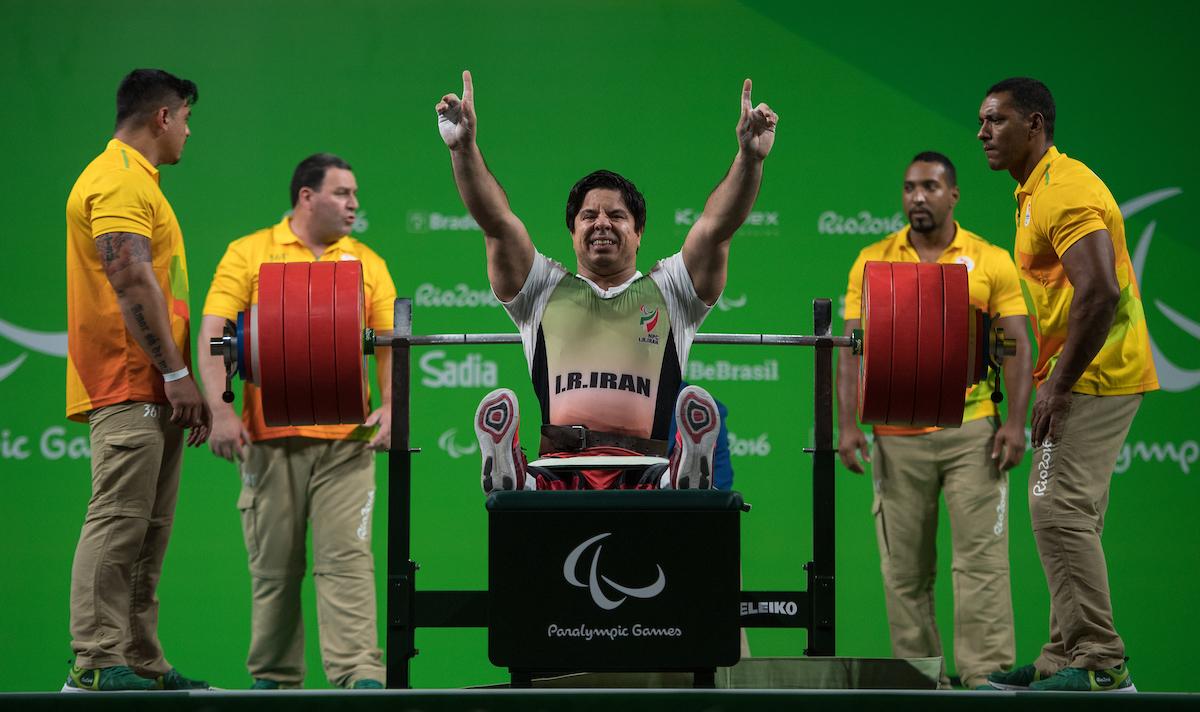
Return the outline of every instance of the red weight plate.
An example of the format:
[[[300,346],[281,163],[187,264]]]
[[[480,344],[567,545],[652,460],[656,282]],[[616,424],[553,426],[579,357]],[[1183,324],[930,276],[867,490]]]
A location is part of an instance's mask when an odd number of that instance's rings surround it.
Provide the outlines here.
[[[334,347],[335,341],[334,292],[336,262],[315,262],[310,265],[309,284],[309,336],[314,419],[317,424],[339,424],[337,390],[337,373]]]
[[[268,426],[288,425],[288,409],[284,362],[284,333],[283,310],[284,263],[266,263],[260,266],[256,351],[258,363],[255,369],[261,389],[261,400],[263,417]]]
[[[918,309],[914,308],[918,300],[918,284],[917,263],[892,263],[893,300],[895,305],[892,329],[892,346],[891,373],[886,422],[892,425],[907,425],[911,422],[914,408],[915,381],[918,368]]]
[[[859,389],[858,413],[860,422],[867,424],[883,423],[886,419],[890,388],[892,338],[892,327],[894,319],[894,306],[891,264],[884,262],[869,262],[864,265],[862,292],[863,353],[860,362],[858,383]]]
[[[918,297],[916,307],[918,314],[918,351],[917,358],[918,368],[915,378],[915,390],[912,425],[921,427],[932,426],[937,423],[941,399],[944,314],[943,287],[943,273],[940,264],[922,263],[917,265],[918,283]]]
[[[337,373],[337,389],[339,420],[343,423],[363,423],[367,415],[366,367],[362,346],[364,323],[364,301],[361,263],[357,261],[336,262],[334,311],[335,325],[335,354]]]
[[[967,270],[963,264],[948,264],[943,267],[945,317],[943,331],[943,361],[941,401],[937,425],[944,427],[959,427],[962,421],[967,383],[967,369],[969,342],[969,325],[968,318],[969,294]]]
[[[311,425],[315,423],[313,412],[313,396],[311,388],[311,364],[309,340],[309,262],[295,262],[286,264],[284,276],[284,334],[286,346],[284,354],[289,423],[293,425]]]

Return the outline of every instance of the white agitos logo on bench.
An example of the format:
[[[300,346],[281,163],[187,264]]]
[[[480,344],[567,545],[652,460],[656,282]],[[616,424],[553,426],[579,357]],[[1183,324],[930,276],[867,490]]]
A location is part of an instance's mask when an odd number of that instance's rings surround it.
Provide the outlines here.
[[[588,589],[595,604],[603,610],[612,610],[618,607],[630,596],[643,599],[653,598],[664,590],[666,582],[665,575],[660,566],[656,564],[657,578],[653,584],[640,588],[632,588],[621,585],[598,573],[599,561],[602,545],[597,542],[611,535],[611,532],[596,535],[584,541],[568,554],[563,567],[564,579],[573,586]],[[593,543],[597,544],[591,560],[587,582],[580,581],[577,572],[579,560]],[[601,580],[610,587],[624,595],[616,599],[611,599],[606,596],[600,585]]]

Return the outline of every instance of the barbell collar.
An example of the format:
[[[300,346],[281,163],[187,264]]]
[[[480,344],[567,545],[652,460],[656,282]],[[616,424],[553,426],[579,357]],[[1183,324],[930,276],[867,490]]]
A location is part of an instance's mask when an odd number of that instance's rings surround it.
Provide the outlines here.
[[[1010,338],[1006,338],[1001,335],[1000,339],[1001,343],[1000,351],[1003,353],[1005,358],[1016,355],[1017,344],[1016,339]]]
[[[233,338],[229,336],[225,336],[217,338],[213,338],[209,340],[210,351],[210,355],[215,356],[227,357],[235,354],[235,347],[233,343]]]
[[[1016,355],[1016,339],[1006,337],[1003,328],[998,326],[993,329],[992,338],[992,350],[993,362],[997,367],[1002,363],[1005,358]]]

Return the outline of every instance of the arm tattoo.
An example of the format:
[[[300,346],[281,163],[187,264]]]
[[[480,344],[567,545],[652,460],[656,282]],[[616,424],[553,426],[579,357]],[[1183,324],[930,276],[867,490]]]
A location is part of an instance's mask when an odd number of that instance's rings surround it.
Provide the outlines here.
[[[97,252],[105,271],[119,299],[125,299],[128,279],[124,276],[118,277],[119,273],[135,264],[151,262],[150,240],[144,236],[131,233],[105,233],[96,239]],[[160,370],[166,372],[168,368],[164,343],[153,331],[146,305],[139,302],[122,306],[123,310],[127,308],[133,323],[130,327],[146,353]]]
[[[102,235],[95,239],[98,255],[106,273],[110,276],[137,262],[151,262],[151,253],[150,242],[147,237],[133,233],[115,232]]]
[[[153,332],[146,319],[145,310],[142,304],[135,304],[131,306],[130,311],[145,343],[149,348],[148,354],[162,372],[169,371],[166,361],[162,342]]]

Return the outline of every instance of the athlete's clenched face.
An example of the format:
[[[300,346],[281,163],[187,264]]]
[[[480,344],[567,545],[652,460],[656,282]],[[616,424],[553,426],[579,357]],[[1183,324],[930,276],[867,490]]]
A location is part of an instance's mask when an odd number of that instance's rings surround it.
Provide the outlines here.
[[[579,274],[595,281],[618,277],[627,271],[631,277],[635,268],[637,251],[640,246],[641,232],[635,230],[635,218],[617,190],[596,187],[587,193],[575,218],[572,235],[577,261],[577,270]]]

